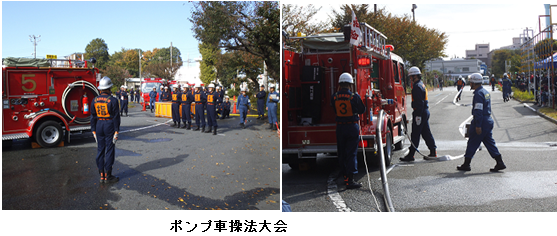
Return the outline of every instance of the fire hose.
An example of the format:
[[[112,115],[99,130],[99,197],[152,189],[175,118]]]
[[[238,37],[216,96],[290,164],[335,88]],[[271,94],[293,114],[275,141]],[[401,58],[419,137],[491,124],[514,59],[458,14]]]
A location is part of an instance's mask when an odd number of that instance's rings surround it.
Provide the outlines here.
[[[77,86],[87,87],[88,88],[94,92],[96,96],[100,95],[98,91],[94,85],[89,82],[82,80],[78,81],[76,81],[68,85],[66,89],[64,91],[62,97],[62,103],[63,109],[66,115],[69,119],[74,121],[75,123],[82,124],[87,124],[91,121],[89,117],[78,118],[74,115],[71,114],[68,110],[66,106],[66,99],[70,91]]]
[[[384,156],[384,152],[382,138],[382,128],[384,121],[384,117],[385,115],[384,110],[380,110],[378,116],[378,122],[376,130],[376,136],[377,146],[379,150],[378,154],[379,154],[381,168],[380,169],[382,183],[384,194],[384,199],[387,206],[387,210],[390,212],[395,212],[395,210],[391,200],[387,179],[386,172],[386,164]],[[366,159],[365,150],[363,150],[363,157],[366,169],[368,181],[368,186],[373,197],[378,210],[381,211],[377,202],[377,200],[371,188],[371,183]],[[360,134],[360,138],[362,143],[362,150],[363,148],[363,139]]]

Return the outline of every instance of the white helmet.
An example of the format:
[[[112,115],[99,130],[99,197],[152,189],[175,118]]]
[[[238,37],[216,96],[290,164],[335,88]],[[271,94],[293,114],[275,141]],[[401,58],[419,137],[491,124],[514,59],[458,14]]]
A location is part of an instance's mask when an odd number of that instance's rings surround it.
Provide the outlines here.
[[[479,73],[474,73],[469,76],[469,82],[472,83],[481,84],[483,82],[483,78],[481,74]]]
[[[172,87],[173,88],[178,88],[178,85],[177,84],[173,84]]]
[[[241,92],[246,92],[246,89],[245,88],[241,88]]]
[[[459,75],[459,79],[462,79],[462,77],[463,76]]]
[[[195,87],[200,88],[201,86],[201,84],[196,84]]]
[[[411,67],[408,71],[408,76],[417,75],[421,75],[421,72],[419,68],[415,66]]]
[[[168,86],[165,86],[164,89],[168,89]]]
[[[210,84],[209,83],[208,88],[214,88],[215,87],[214,84]]]
[[[269,85],[269,88],[275,88],[275,86],[276,85],[273,84]]]
[[[352,78],[351,74],[344,72],[346,73],[341,74],[339,78],[339,83],[349,83],[353,84],[353,76]]]
[[[110,78],[106,76],[104,77],[99,81],[99,85],[98,88],[99,90],[103,90],[111,88],[113,85],[113,84]]]
[[[503,73],[505,74],[502,76],[507,77],[508,76],[507,73]]]

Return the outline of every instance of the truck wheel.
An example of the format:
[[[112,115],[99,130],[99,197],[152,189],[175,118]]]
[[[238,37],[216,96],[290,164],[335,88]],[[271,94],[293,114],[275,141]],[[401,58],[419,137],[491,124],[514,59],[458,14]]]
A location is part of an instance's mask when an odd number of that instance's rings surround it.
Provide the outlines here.
[[[35,134],[36,140],[39,145],[43,147],[52,147],[56,146],[61,142],[63,138],[63,134],[61,125],[54,121],[46,121],[39,126]]]
[[[407,130],[407,126],[405,122],[402,122],[399,127],[400,127],[399,132],[400,135],[404,137],[401,141],[395,144],[395,149],[393,150],[399,150],[403,149],[405,142],[406,138],[404,132],[408,131]]]
[[[392,140],[393,140],[392,136],[392,132],[389,128],[389,131],[386,136],[386,145],[384,149],[385,167],[390,166],[391,164],[393,152],[393,148],[394,148]]]

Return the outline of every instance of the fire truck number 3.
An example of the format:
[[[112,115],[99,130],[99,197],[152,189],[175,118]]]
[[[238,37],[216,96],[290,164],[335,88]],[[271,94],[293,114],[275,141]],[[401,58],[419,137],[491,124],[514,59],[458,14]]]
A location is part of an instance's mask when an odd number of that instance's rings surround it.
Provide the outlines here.
[[[32,79],[26,79],[26,77],[35,77],[35,74],[23,74],[22,77],[22,90],[26,92],[30,92],[35,90],[37,85],[36,86],[36,82]],[[30,88],[26,88],[24,84],[31,83],[32,83],[32,87]]]

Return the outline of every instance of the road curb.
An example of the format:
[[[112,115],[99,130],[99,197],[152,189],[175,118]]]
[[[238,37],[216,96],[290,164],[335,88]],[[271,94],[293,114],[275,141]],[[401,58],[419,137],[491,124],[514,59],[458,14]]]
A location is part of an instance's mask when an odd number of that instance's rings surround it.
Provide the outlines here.
[[[557,124],[557,120],[552,118],[548,116],[536,109],[532,107],[526,103],[523,102],[517,99],[514,99],[520,102],[522,102],[523,106],[524,106],[535,112],[540,116],[555,124]]]

